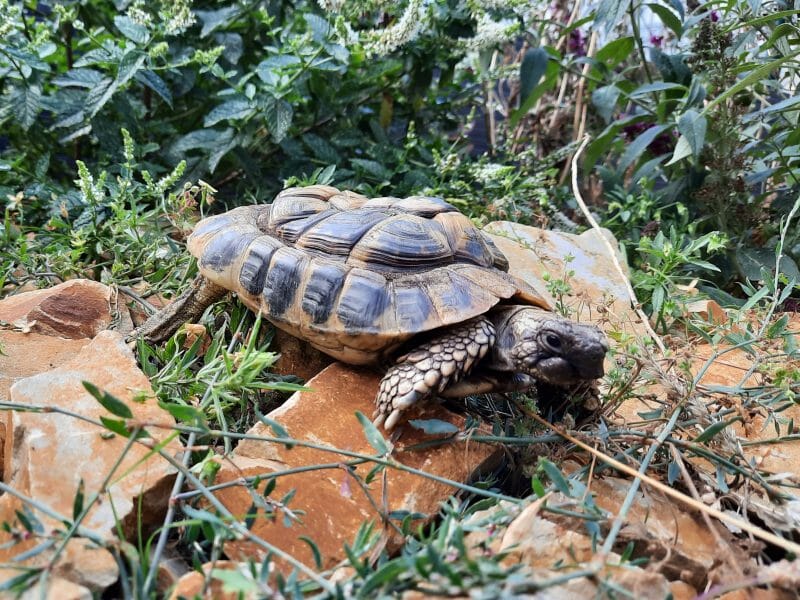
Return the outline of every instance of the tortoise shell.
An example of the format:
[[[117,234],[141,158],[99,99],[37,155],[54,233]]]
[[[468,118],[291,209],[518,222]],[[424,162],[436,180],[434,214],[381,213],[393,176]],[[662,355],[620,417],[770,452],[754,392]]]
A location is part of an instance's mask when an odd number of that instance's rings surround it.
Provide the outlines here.
[[[237,293],[247,307],[260,312],[276,326],[307,341],[325,353],[351,364],[377,363],[412,336],[466,320],[484,313],[502,301],[550,307],[530,286],[508,274],[508,262],[496,245],[453,206],[438,198],[418,196],[401,199],[388,197],[369,199],[359,194],[321,185],[286,189],[269,205],[245,206],[202,220],[188,239],[188,249],[198,260],[200,273],[212,282]]]

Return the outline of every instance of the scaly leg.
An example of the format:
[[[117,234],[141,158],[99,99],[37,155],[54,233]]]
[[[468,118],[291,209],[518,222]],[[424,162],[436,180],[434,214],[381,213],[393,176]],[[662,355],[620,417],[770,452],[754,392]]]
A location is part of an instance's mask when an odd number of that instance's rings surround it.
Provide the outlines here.
[[[494,325],[485,317],[477,317],[451,328],[441,335],[427,342],[408,354],[399,358],[396,365],[390,368],[382,380],[376,400],[375,424],[389,431],[398,423],[402,411],[420,401],[440,392],[466,375],[483,358],[494,343],[496,338]]]
[[[152,316],[143,324],[132,332],[127,339],[131,340],[140,336],[149,342],[160,342],[172,336],[183,323],[198,321],[207,308],[226,294],[228,290],[211,282],[203,276],[198,276],[192,283],[190,287],[166,307]]]

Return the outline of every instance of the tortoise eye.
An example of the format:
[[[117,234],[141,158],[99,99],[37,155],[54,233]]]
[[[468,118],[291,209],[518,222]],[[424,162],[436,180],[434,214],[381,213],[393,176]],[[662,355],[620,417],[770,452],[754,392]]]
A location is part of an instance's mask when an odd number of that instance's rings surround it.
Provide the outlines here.
[[[559,337],[553,334],[548,334],[545,339],[546,343],[552,347],[557,349],[561,347],[561,341]]]

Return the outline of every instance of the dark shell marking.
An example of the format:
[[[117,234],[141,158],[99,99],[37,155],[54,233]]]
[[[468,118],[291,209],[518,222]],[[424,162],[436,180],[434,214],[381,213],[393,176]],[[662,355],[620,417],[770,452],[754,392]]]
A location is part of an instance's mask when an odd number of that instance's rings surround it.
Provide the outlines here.
[[[335,357],[356,364],[375,363],[413,335],[470,319],[513,297],[515,302],[548,307],[531,288],[505,273],[509,265],[499,249],[467,218],[442,199],[424,197],[368,199],[362,195],[325,186],[284,189],[271,205],[241,207],[201,221],[187,242],[191,253],[197,257],[201,274],[216,284],[239,293],[242,301],[255,311],[260,311],[273,323]]]

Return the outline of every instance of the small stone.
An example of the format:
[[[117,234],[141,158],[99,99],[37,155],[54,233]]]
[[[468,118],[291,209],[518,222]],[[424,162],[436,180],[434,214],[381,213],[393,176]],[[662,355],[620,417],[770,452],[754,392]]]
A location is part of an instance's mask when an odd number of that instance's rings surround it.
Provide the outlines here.
[[[19,598],[19,600],[91,600],[93,596],[91,591],[87,588],[57,576],[47,578],[46,591],[43,593],[40,583],[26,590]]]
[[[101,331],[110,327],[114,321],[118,330],[126,333],[134,328],[128,310],[124,302],[111,288],[95,281],[83,279],[74,279],[50,288],[28,292],[8,297],[0,301],[0,320],[8,322],[25,321],[31,325],[31,330],[42,334],[74,339],[91,338]]]

